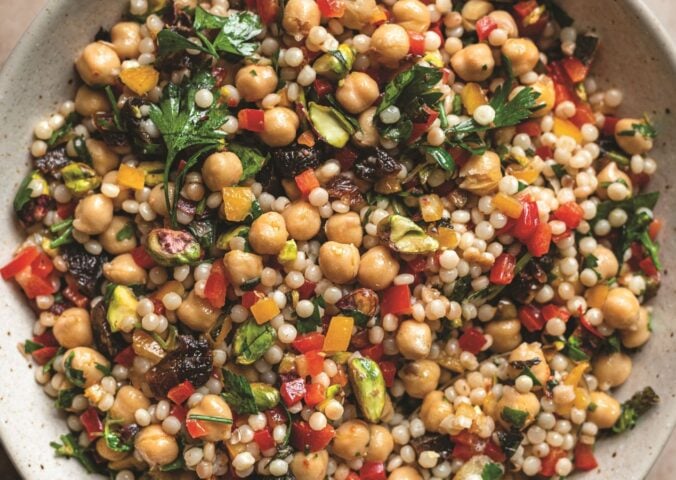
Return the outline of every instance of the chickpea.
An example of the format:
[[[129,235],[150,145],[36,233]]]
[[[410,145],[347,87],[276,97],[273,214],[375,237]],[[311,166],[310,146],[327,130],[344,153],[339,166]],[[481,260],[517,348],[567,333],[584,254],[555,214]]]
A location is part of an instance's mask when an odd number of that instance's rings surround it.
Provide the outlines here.
[[[192,329],[201,332],[207,332],[214,326],[220,314],[220,310],[215,308],[206,300],[196,295],[193,289],[189,294],[187,298],[183,300],[176,313],[180,321]]]
[[[369,426],[364,422],[360,420],[349,420],[338,427],[333,442],[333,453],[339,457],[347,461],[355,460],[366,456],[370,437]]]
[[[361,72],[353,72],[349,74],[340,82],[336,92],[336,98],[341,105],[349,112],[353,114],[358,114],[369,108],[378,97],[380,92],[376,81],[368,74]],[[416,0],[407,0],[410,1],[418,1]]]
[[[379,141],[378,133],[375,124],[375,113],[377,109],[376,107],[370,107],[359,115],[358,120],[360,129],[353,136],[353,140],[358,146],[365,147],[370,147],[377,146]]]
[[[359,281],[364,287],[379,291],[389,287],[392,282],[399,272],[399,262],[393,257],[389,248],[382,246],[377,246],[370,249],[362,255],[360,262],[358,276]]]
[[[92,165],[97,174],[102,176],[109,172],[118,168],[120,161],[119,156],[113,151],[102,141],[90,138],[85,141],[92,160]]]
[[[298,40],[307,36],[312,28],[320,25],[321,13],[317,4],[314,0],[289,0],[284,9],[282,23],[284,30]]]
[[[645,125],[645,121],[641,119],[625,118],[617,122],[614,133],[616,141],[621,148],[630,155],[641,155],[653,149],[653,139],[636,130],[636,125]]]
[[[148,201],[150,206],[154,212],[161,216],[167,216],[169,212],[165,198],[164,185],[161,183],[152,188]],[[174,187],[173,183],[169,183],[169,198],[172,199],[174,194]],[[174,200],[169,200],[172,202]]]
[[[486,151],[483,155],[473,155],[463,166],[460,171],[460,176],[463,180],[460,187],[478,195],[488,195],[495,192],[502,177],[501,164],[500,157],[495,153],[491,151]]]
[[[306,241],[311,239],[317,235],[321,228],[321,218],[318,209],[309,203],[303,200],[297,200],[289,205],[282,213],[289,236],[293,239],[299,241]]]
[[[345,9],[344,14],[341,20],[345,27],[356,30],[360,30],[364,27],[369,24],[373,12],[376,8],[376,4],[375,0],[344,0]]]
[[[601,277],[601,279],[606,279],[614,277],[618,273],[619,265],[617,258],[611,250],[599,244],[591,254],[597,259],[597,265],[594,269]]]
[[[203,165],[201,170],[204,181],[208,188],[212,191],[220,191],[225,187],[236,185],[241,179],[243,172],[242,164],[238,156],[232,152],[217,152],[208,156]]]
[[[495,62],[490,47],[485,44],[472,44],[456,52],[451,58],[451,65],[456,74],[464,80],[469,81],[481,82],[488,79],[492,74],[495,66]]]
[[[424,424],[427,431],[440,433],[440,424],[446,417],[453,414],[454,412],[453,404],[448,401],[442,391],[438,390],[435,390],[428,393],[424,398],[420,412],[420,417]]]
[[[636,325],[634,330],[624,330],[620,331],[620,335],[623,345],[627,348],[638,348],[647,342],[651,335],[651,332],[649,326],[649,322],[650,316],[646,308],[641,307],[639,311],[638,323]]]
[[[276,212],[267,212],[259,217],[252,223],[249,235],[249,241],[254,251],[259,254],[276,255],[280,252],[288,238],[288,233],[285,222],[284,217],[280,214]]]
[[[75,63],[75,66],[80,76],[85,83],[91,86],[106,85],[113,85],[116,81],[121,65],[120,59],[116,51],[107,44],[103,42],[95,42],[87,45]]]
[[[189,410],[188,415],[188,419],[192,415],[205,415],[219,418],[232,419],[233,417],[230,407],[220,395],[209,394],[204,396],[200,402],[194,407]],[[231,437],[231,424],[212,422],[203,422],[203,426],[207,432],[203,439],[212,442],[226,441]]]
[[[534,111],[530,117],[537,118],[543,117],[551,112],[555,105],[555,101],[556,97],[553,80],[549,76],[541,75],[535,83],[530,85],[531,89],[539,95],[535,103],[540,108]],[[523,88],[519,87],[510,94],[510,99],[518,93]]]
[[[120,22],[113,26],[110,32],[113,46],[115,50],[121,59],[135,59],[140,55],[139,46],[141,39],[141,25],[135,22]]]
[[[522,337],[520,332],[521,328],[521,324],[519,320],[515,319],[508,319],[504,320],[492,321],[485,325],[485,333],[492,336],[493,340],[492,350],[498,353],[502,353],[510,351],[517,347],[522,341]]]
[[[379,425],[369,425],[370,434],[370,438],[367,450],[366,457],[367,461],[383,462],[387,460],[394,447],[393,437],[388,429]]]
[[[78,230],[89,235],[96,235],[104,232],[109,226],[112,221],[113,215],[113,203],[109,198],[101,194],[94,194],[86,197],[80,200],[75,210],[75,218],[72,225]]]
[[[88,85],[82,85],[77,91],[74,102],[76,112],[84,117],[89,117],[98,112],[108,112],[111,108],[109,102],[106,96],[103,92],[91,89]]]
[[[421,33],[425,33],[429,28],[431,23],[430,12],[425,4],[417,0],[399,0],[391,7],[395,22],[406,30]]]
[[[130,253],[125,253],[117,256],[110,262],[103,264],[103,273],[106,279],[114,283],[125,285],[145,284],[147,280],[147,274],[146,270],[137,264]]]
[[[114,403],[110,410],[110,416],[114,419],[121,420],[125,425],[135,423],[135,413],[139,408],[147,409],[150,405],[150,401],[141,390],[129,385],[124,385],[117,392]]]
[[[509,12],[502,10],[496,10],[487,15],[497,24],[497,27],[506,32],[509,38],[514,38],[518,36],[518,27],[513,17]]]
[[[325,478],[327,474],[329,457],[327,450],[321,450],[317,452],[305,453],[300,451],[295,453],[293,459],[290,464],[291,471],[297,480],[313,480]]]
[[[71,348],[92,345],[93,339],[89,312],[82,308],[68,308],[57,318],[53,328],[53,333],[60,345],[66,348]]]
[[[640,305],[635,295],[629,289],[622,287],[610,289],[603,305],[602,310],[605,324],[613,328],[624,330],[635,330],[639,320],[639,315]]]
[[[260,277],[263,267],[263,263],[260,256],[250,253],[236,250],[225,253],[224,260],[224,264],[231,282],[238,287],[245,283],[252,281]]]
[[[536,395],[531,392],[525,393],[520,393],[514,388],[506,385],[503,389],[503,395],[497,403],[495,412],[496,418],[505,428],[511,428],[511,424],[503,418],[502,413],[506,408],[522,411],[527,413],[527,417],[524,423],[524,428],[532,424],[540,410],[540,403]]]
[[[127,452],[118,452],[109,448],[104,438],[99,438],[95,444],[96,452],[104,459],[110,461],[119,461],[123,459],[130,454]]]
[[[502,52],[511,62],[514,75],[519,76],[529,72],[533,70],[539,61],[539,51],[536,45],[529,38],[509,38],[502,47]]]
[[[100,382],[104,375],[103,371],[100,368],[106,369],[110,367],[110,362],[99,352],[91,348],[84,346],[79,346],[66,351],[63,357],[65,362],[70,362],[70,368],[82,371],[85,388]]]
[[[99,241],[106,252],[116,255],[123,253],[127,253],[134,249],[137,245],[136,234],[122,240],[117,240],[117,236],[121,230],[127,228],[131,221],[130,218],[122,216],[114,216],[109,226],[99,237]]]
[[[166,465],[174,461],[177,457],[179,453],[179,447],[174,436],[166,434],[160,425],[154,424],[143,428],[137,435],[134,442],[136,451],[147,464],[152,467]]]
[[[433,361],[425,359],[420,359],[407,364],[399,371],[399,375],[404,385],[407,394],[412,397],[422,399],[429,393],[433,391],[438,387],[441,371],[439,365]]]
[[[358,273],[360,261],[359,251],[354,245],[340,243],[333,241],[325,242],[320,248],[319,255],[319,265],[325,277],[332,282],[340,284],[348,283],[355,279]]]
[[[387,480],[423,480],[423,478],[418,471],[413,467],[407,466],[403,466],[395,469],[391,472],[387,478]]]
[[[593,373],[597,378],[602,389],[617,387],[623,384],[628,378],[632,370],[632,361],[629,356],[621,352],[615,352],[610,354],[597,357],[593,364]]]
[[[395,66],[408,55],[410,43],[408,34],[404,28],[399,25],[386,23],[381,25],[376,29],[371,38],[371,47],[377,60],[381,63],[387,66]]]
[[[363,232],[360,217],[356,212],[348,212],[343,214],[333,214],[327,221],[325,227],[325,231],[327,238],[331,241],[347,244],[351,244],[357,247],[361,246],[363,236]]]
[[[432,342],[432,336],[430,326],[423,322],[418,322],[414,320],[404,320],[400,325],[395,337],[396,343],[400,353],[407,359],[415,360],[424,358],[430,353]]]
[[[463,22],[463,26],[465,30],[474,31],[476,28],[475,23],[481,18],[490,14],[495,9],[491,2],[484,0],[469,0],[463,7],[461,11]]]
[[[543,385],[545,385],[551,374],[550,368],[539,343],[535,342],[530,344],[524,342],[511,352],[508,358],[509,362],[528,362],[536,359],[540,362],[530,367],[531,371],[537,380]],[[521,373],[522,369],[510,367],[508,372],[511,378],[517,378]]]
[[[261,100],[267,95],[275,92],[278,82],[278,78],[274,69],[270,66],[252,65],[248,65],[239,69],[235,77],[235,85],[242,98],[248,102],[256,102]]]
[[[259,133],[260,138],[269,146],[274,147],[286,146],[293,142],[296,137],[296,132],[299,126],[299,120],[297,114],[289,108],[283,107],[275,107],[265,111],[264,116],[264,130]]]
[[[610,184],[619,182],[625,184],[630,193],[633,189],[632,182],[628,175],[618,167],[617,163],[613,161],[609,161],[607,165],[597,174],[598,185],[596,191],[597,196],[604,200],[608,198],[607,189]]]
[[[605,393],[596,391],[590,393],[590,401],[597,407],[592,411],[588,411],[587,416],[587,420],[596,424],[600,429],[604,429],[612,427],[615,424],[621,413],[621,405],[616,399]]]

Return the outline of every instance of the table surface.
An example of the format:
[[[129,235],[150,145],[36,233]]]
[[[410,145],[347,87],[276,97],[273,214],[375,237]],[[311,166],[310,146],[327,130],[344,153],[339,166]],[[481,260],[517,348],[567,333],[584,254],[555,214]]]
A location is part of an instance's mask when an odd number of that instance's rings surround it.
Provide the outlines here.
[[[0,11],[5,12],[0,18],[0,65],[2,65],[25,29],[44,4],[46,0],[0,0]],[[652,471],[645,480],[660,480],[671,477],[676,467],[676,434],[673,435]],[[672,38],[676,43],[676,7],[671,0],[644,0],[654,11],[659,19],[667,26]],[[15,471],[4,451],[0,446],[0,478],[7,479],[18,479],[19,475]]]

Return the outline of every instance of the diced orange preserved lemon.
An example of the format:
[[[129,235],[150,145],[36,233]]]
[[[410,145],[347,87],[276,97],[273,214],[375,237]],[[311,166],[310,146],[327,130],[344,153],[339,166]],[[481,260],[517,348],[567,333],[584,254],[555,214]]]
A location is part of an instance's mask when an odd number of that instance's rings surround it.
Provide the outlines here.
[[[122,83],[135,93],[139,95],[144,95],[157,86],[159,79],[159,72],[150,66],[146,65],[142,66],[124,69],[120,72],[119,76]]]
[[[539,171],[530,166],[522,169],[514,169],[510,172],[512,176],[530,185],[535,182],[538,177],[540,173]]]
[[[505,194],[500,192],[495,195],[493,199],[493,206],[502,213],[507,216],[511,218],[517,219],[520,217],[523,207],[521,203],[516,199]]]
[[[354,320],[352,317],[344,316],[335,316],[331,319],[324,342],[322,350],[327,353],[331,353],[347,351],[350,341],[354,324]]]
[[[442,217],[443,209],[443,205],[440,198],[437,194],[430,194],[428,195],[423,195],[419,200],[419,204],[424,221],[429,222],[434,222],[440,220]]]
[[[488,100],[478,83],[467,83],[460,93],[463,105],[471,116],[479,106],[487,104]]]
[[[117,183],[122,186],[138,190],[142,189],[144,187],[145,173],[143,170],[125,164],[121,164],[117,178]]]
[[[587,390],[578,386],[575,390],[575,399],[574,403],[575,407],[582,410],[586,410],[591,402],[590,396]]]
[[[244,220],[250,213],[255,197],[250,187],[224,187],[222,191],[224,213],[228,221],[238,222]]]
[[[373,8],[369,21],[372,25],[376,25],[387,21],[389,17],[382,6],[377,6],[374,10]]]
[[[453,249],[457,247],[459,243],[460,239],[459,233],[454,230],[450,228],[444,227],[439,227],[437,237],[438,242],[442,248]]]
[[[574,124],[571,121],[557,117],[554,117],[553,133],[558,136],[567,136],[573,138],[578,144],[582,144],[582,135],[580,129]]]
[[[251,312],[255,319],[258,324],[263,324],[269,321],[280,313],[280,310],[274,300],[268,297],[262,299],[257,302],[250,308]]]
[[[602,308],[604,304],[609,291],[609,287],[604,284],[599,284],[587,290],[585,294],[588,306],[592,308]]]

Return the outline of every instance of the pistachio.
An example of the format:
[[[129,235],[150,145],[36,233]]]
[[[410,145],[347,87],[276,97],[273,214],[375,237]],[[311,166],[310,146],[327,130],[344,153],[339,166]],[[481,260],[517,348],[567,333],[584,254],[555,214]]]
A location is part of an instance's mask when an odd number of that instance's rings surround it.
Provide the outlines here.
[[[344,296],[336,303],[336,307],[348,314],[351,313],[359,313],[369,318],[373,317],[377,312],[379,301],[378,295],[372,289],[364,288],[359,288]]]
[[[243,365],[249,365],[261,358],[272,345],[276,337],[276,333],[274,328],[268,324],[258,325],[255,321],[251,319],[240,326],[237,330],[234,338],[233,351],[236,357],[236,363]]]
[[[478,195],[487,195],[494,192],[497,188],[500,180],[502,177],[500,157],[494,152],[487,151],[482,155],[478,155],[472,156],[468,162],[463,166],[460,172],[460,177],[465,178],[459,186],[462,188]]]
[[[67,189],[76,197],[82,197],[90,191],[95,189],[101,185],[101,177],[97,175],[94,169],[88,165],[83,163],[76,162],[68,165],[61,169],[61,174]]]
[[[152,161],[148,162],[141,162],[137,167],[145,173],[144,185],[149,187],[153,187],[163,182],[164,163],[156,161]]]
[[[361,357],[356,357],[349,362],[348,369],[350,382],[354,393],[363,415],[369,422],[375,423],[379,421],[384,411],[386,399],[386,387],[383,375],[377,363],[369,358]]]
[[[310,101],[309,106],[308,115],[313,127],[317,133],[322,138],[329,144],[337,148],[343,148],[350,138],[350,135],[356,132],[354,128],[340,111],[332,107],[320,105]]]
[[[346,44],[341,44],[337,50],[327,52],[318,58],[313,65],[313,67],[317,74],[321,75],[333,80],[344,78],[348,74],[352,67],[356,57],[355,50],[350,46]]]
[[[147,241],[147,248],[148,252],[159,265],[168,267],[194,263],[198,261],[201,257],[201,247],[195,238],[189,232],[175,230],[164,228],[158,228],[153,230],[148,234]]]
[[[109,297],[109,305],[107,313],[107,319],[113,333],[120,330],[126,319],[130,317],[138,321],[138,316],[136,312],[138,301],[133,291],[129,287],[121,285],[114,285]]]
[[[274,408],[280,401],[280,394],[278,390],[271,386],[263,383],[252,383],[251,387],[255,403],[259,410],[263,411]]]
[[[298,249],[295,240],[291,239],[291,240],[286,241],[284,245],[278,255],[278,259],[280,263],[288,262],[292,262],[297,259]]]
[[[432,253],[439,249],[439,245],[438,241],[429,235],[419,226],[410,219],[400,215],[390,215],[381,221],[378,226],[378,234],[383,240],[387,241],[390,247],[394,250],[401,253],[416,254],[421,254]]]
[[[230,250],[230,241],[235,238],[240,237],[247,239],[250,231],[250,227],[245,225],[241,225],[220,235],[216,243],[216,247],[222,250]]]

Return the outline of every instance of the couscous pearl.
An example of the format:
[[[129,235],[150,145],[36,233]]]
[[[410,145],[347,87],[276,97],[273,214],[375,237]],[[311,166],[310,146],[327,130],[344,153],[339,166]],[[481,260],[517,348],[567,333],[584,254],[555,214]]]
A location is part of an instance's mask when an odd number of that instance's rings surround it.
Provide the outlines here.
[[[477,107],[473,114],[473,117],[476,122],[481,125],[490,125],[495,118],[495,110],[489,105],[482,105]]]
[[[613,108],[617,107],[622,103],[623,99],[623,95],[621,91],[617,89],[611,89],[606,91],[604,95],[604,101],[607,106]]]

